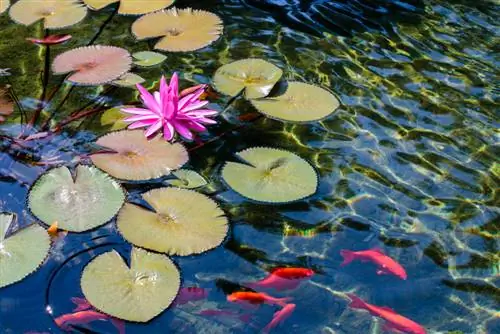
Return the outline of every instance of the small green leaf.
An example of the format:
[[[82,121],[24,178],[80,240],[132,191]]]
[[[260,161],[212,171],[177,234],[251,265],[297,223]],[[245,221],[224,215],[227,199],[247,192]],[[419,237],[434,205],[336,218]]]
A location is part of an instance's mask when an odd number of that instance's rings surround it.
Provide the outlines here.
[[[124,87],[129,87],[134,86],[137,84],[144,83],[145,79],[138,75],[130,72],[123,75],[118,79],[112,82],[113,85]]]
[[[181,169],[171,173],[178,179],[172,179],[165,181],[170,185],[182,188],[193,189],[201,187],[206,185],[207,181],[201,175],[196,172],[191,170]]]
[[[107,110],[102,114],[100,119],[101,125],[106,126],[111,126],[110,130],[115,131],[120,130],[125,128],[129,125],[122,120],[127,116],[119,110],[123,109],[121,108],[131,107],[133,106],[119,106]]]
[[[143,52],[139,52],[132,54],[133,58],[138,59],[133,63],[136,65],[144,67],[149,67],[157,65],[165,61],[167,57],[164,55],[160,53],[148,51],[141,51]]]

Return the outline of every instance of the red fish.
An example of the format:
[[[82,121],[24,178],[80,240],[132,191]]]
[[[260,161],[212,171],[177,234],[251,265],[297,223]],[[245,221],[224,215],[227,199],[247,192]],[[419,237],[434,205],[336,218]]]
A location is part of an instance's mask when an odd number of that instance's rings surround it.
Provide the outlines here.
[[[426,334],[426,330],[422,326],[411,320],[403,316],[398,314],[393,310],[387,307],[381,307],[377,306],[367,303],[356,296],[352,294],[347,294],[351,300],[350,307],[354,309],[363,309],[369,311],[369,313],[382,319],[386,321],[384,328],[385,330],[394,332],[398,333],[417,334]]]
[[[271,321],[262,331],[262,333],[269,333],[269,331],[285,320],[292,314],[296,307],[296,304],[287,304],[280,310],[276,312],[275,313]]]
[[[264,293],[250,292],[235,292],[227,296],[227,300],[231,302],[244,302],[252,304],[264,304],[262,303],[270,304],[274,304],[278,305],[283,306],[292,299],[290,298],[275,298],[269,295]]]
[[[46,37],[42,39],[32,38],[25,38],[29,41],[30,41],[35,44],[40,45],[51,45],[60,44],[67,41],[72,38],[72,36],[67,34],[59,34],[55,35],[51,35]]]
[[[286,267],[284,268],[277,268],[272,271],[267,277],[257,282],[253,283],[247,283],[248,286],[254,288],[270,288],[275,289],[279,291],[288,290],[296,288],[302,281],[311,278],[314,274],[313,269],[292,267],[288,268]]]
[[[207,298],[208,294],[208,289],[206,289],[198,287],[184,287],[186,288],[181,288],[176,299],[175,300],[174,304],[177,305],[182,305],[187,303],[191,301],[196,301],[201,300]]]
[[[408,279],[407,278],[407,274],[404,268],[397,262],[388,256],[383,253],[383,251],[377,248],[368,250],[360,251],[341,250],[340,253],[344,260],[340,266],[344,266],[357,259],[361,260],[363,262],[370,261],[375,263],[378,267],[377,274],[380,275],[387,274],[391,274],[396,276],[404,280]]]

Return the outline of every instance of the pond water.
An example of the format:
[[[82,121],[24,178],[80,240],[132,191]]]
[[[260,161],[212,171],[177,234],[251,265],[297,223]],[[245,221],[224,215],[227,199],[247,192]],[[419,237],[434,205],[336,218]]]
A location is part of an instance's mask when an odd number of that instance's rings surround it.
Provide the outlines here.
[[[285,123],[263,117],[246,117],[256,111],[248,101],[220,95],[211,98],[211,107],[224,111],[216,118],[219,123],[200,135],[202,143],[187,143],[190,159],[186,167],[202,174],[210,183],[199,190],[220,204],[230,222],[230,233],[222,245],[201,255],[173,258],[182,273],[182,286],[197,286],[209,290],[207,298],[171,307],[146,324],[125,322],[126,333],[258,333],[270,322],[279,307],[268,305],[241,311],[250,315],[242,319],[229,314],[237,308],[225,298],[246,282],[260,280],[271,268],[291,266],[314,269],[315,275],[292,290],[271,293],[276,297],[290,297],[297,308],[272,333],[384,333],[382,319],[351,308],[346,293],[353,293],[371,304],[388,307],[425,327],[428,333],[500,333],[499,302],[499,200],[500,166],[498,140],[498,5],[495,1],[429,0],[421,2],[387,1],[269,1],[269,7],[253,1],[220,0],[202,2],[178,1],[177,7],[191,6],[218,14],[224,22],[224,34],[210,46],[194,52],[166,53],[168,59],[160,66],[134,71],[147,80],[145,86],[151,89],[161,76],[179,72],[181,88],[209,82],[219,66],[248,57],[262,58],[283,69],[285,79],[311,83],[331,90],[342,103],[328,118],[313,123]],[[73,35],[71,41],[45,49],[25,40],[45,35],[41,22],[27,27],[13,22],[6,13],[0,15],[0,69],[10,69],[0,77],[0,85],[8,85],[16,104],[15,111],[0,127],[0,211],[17,213],[17,228],[36,221],[25,204],[30,188],[40,175],[55,166],[74,167],[95,150],[94,141],[111,130],[111,124],[102,124],[100,113],[92,113],[48,137],[22,142],[13,139],[26,130],[24,126],[44,100],[39,125],[61,123],[70,113],[137,102],[136,89],[107,86],[75,87],[49,71],[54,56],[76,47],[95,44],[120,46],[131,52],[152,50],[152,42],[135,40],[129,30],[136,17],[116,15],[116,5],[90,12],[79,24],[56,32]],[[0,333],[60,333],[54,319],[75,309],[71,297],[83,297],[79,282],[82,270],[91,259],[114,248],[127,259],[132,246],[117,233],[114,221],[85,233],[71,233],[55,242],[43,266],[22,281],[0,289]],[[252,202],[227,187],[220,177],[220,168],[238,152],[259,145],[290,150],[313,164],[320,179],[316,194],[292,203],[275,205]],[[374,263],[356,261],[342,267],[341,249],[362,250],[380,248],[404,267],[409,277],[404,281],[392,275],[377,275]],[[123,182],[129,201],[139,201],[142,192],[165,185],[163,178],[149,182]],[[110,321],[94,321],[73,326],[74,333],[116,333]],[[226,316],[199,315],[206,309],[228,310]]]

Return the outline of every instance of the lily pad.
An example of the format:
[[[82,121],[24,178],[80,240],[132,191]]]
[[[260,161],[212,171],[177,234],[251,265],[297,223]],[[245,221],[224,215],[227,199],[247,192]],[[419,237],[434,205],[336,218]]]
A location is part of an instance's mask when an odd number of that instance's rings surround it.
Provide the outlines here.
[[[340,105],[339,100],[332,94],[326,90],[313,85],[300,82],[288,82],[288,86],[286,92],[282,95],[276,97],[253,100],[251,102],[258,111],[272,118],[284,121],[299,122],[316,121],[325,118],[334,112]]]
[[[180,273],[176,266],[167,256],[153,253],[134,247],[131,254],[130,269],[119,253],[113,250],[98,256],[91,261],[84,269],[81,280],[81,286],[83,294],[90,304],[100,311],[120,319],[138,322],[146,322],[158,315],[171,305],[180,288]]]
[[[165,61],[167,58],[166,56],[160,53],[149,51],[144,51],[140,52],[137,52],[133,54],[132,55],[133,58],[138,59],[133,63],[136,65],[144,67],[148,67],[157,65]]]
[[[15,214],[10,214],[0,213],[0,288],[10,285],[23,279],[28,275],[34,272],[42,263],[48,254],[50,247],[50,238],[47,232],[41,226],[34,224],[22,229],[7,237],[7,232],[15,218]]]
[[[175,179],[167,180],[167,184],[181,188],[192,189],[198,188],[206,185],[207,183],[204,177],[192,170],[181,169],[171,173],[177,178]]]
[[[124,202],[125,196],[120,185],[106,174],[94,167],[79,165],[76,169],[76,176],[75,180],[67,167],[55,168],[45,173],[36,181],[29,194],[29,206],[34,215],[48,225],[56,221],[60,229],[75,232],[81,232],[98,227],[113,218]]]
[[[213,78],[213,83],[216,89],[220,92],[230,96],[237,96],[244,88],[244,94],[247,99],[261,98],[267,96],[283,74],[282,70],[276,66],[262,59],[254,58],[240,60],[221,66],[216,72]]]
[[[138,75],[130,72],[126,73],[116,80],[112,81],[112,84],[116,86],[127,87],[135,87],[136,84],[139,84],[145,82],[145,79]]]
[[[188,154],[184,146],[179,143],[172,144],[158,137],[148,141],[141,130],[125,130],[108,134],[98,139],[96,143],[101,146],[109,148],[118,153],[101,153],[92,155],[91,158],[94,164],[114,177],[125,180],[147,180],[167,175],[173,170],[180,168],[188,161]]]
[[[293,153],[283,150],[264,147],[254,147],[235,154],[245,163],[227,162],[222,170],[222,176],[225,182],[234,190],[243,196],[256,201],[274,203],[285,203],[301,199],[313,194],[317,191],[318,181],[316,171],[308,162]]]
[[[10,5],[10,0],[0,0],[0,14],[7,10]]]
[[[112,131],[121,130],[127,127],[129,125],[122,120],[127,116],[121,112],[121,108],[134,107],[132,106],[120,106],[113,108],[109,109],[103,112],[100,119],[101,125],[106,126],[111,126],[110,129]]]
[[[87,13],[87,8],[78,1],[76,0],[67,0],[63,1],[59,0],[46,0],[42,1],[38,0],[19,0],[12,5],[9,12],[11,19],[18,23],[29,26],[40,20],[43,20],[44,28],[47,29],[58,29],[71,26],[83,20]]]
[[[191,190],[170,187],[155,189],[143,194],[143,198],[155,211],[151,211],[132,203],[126,203],[119,213],[117,223],[118,229],[125,239],[137,246],[174,255],[188,255],[201,253],[220,245],[228,233],[228,223],[224,213],[213,200],[206,196]]]
[[[93,10],[99,10],[113,3],[120,2],[118,13],[124,15],[140,15],[155,11],[160,10],[173,4],[175,0],[150,0],[148,1],[140,0],[84,0],[82,1]]]

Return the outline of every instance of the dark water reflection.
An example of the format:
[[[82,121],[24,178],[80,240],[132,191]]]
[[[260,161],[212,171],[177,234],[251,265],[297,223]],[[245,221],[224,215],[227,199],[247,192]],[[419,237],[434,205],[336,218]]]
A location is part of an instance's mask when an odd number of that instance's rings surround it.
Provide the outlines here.
[[[202,137],[205,141],[225,132],[223,137],[191,152],[190,165],[210,180],[210,186],[203,191],[219,201],[233,223],[231,234],[223,247],[199,256],[175,259],[181,268],[185,285],[198,285],[212,290],[208,300],[171,309],[147,325],[126,324],[129,333],[254,333],[266,325],[276,310],[268,305],[256,311],[250,325],[230,319],[210,319],[196,314],[205,308],[228,308],[224,294],[233,291],[240,283],[261,278],[269,268],[285,264],[313,267],[319,274],[296,290],[282,295],[294,298],[298,309],[276,333],[379,333],[381,325],[369,315],[348,310],[345,292],[354,292],[374,304],[386,305],[425,326],[432,333],[498,333],[499,269],[498,240],[500,163],[498,141],[498,57],[494,50],[498,41],[498,6],[492,1],[412,1],[413,8],[400,7],[409,1],[381,1],[391,8],[383,20],[371,9],[376,1],[306,1],[307,9],[290,0],[266,15],[262,6],[231,1],[205,1],[203,7],[220,14],[226,25],[224,37],[214,45],[196,53],[170,54],[160,71],[169,75],[174,69],[182,73],[182,85],[208,81],[220,65],[244,57],[262,57],[283,68],[287,79],[311,82],[332,89],[342,101],[342,107],[331,117],[310,125],[284,124],[263,118],[247,124],[237,117],[254,111],[249,103],[239,100],[220,116],[221,122]],[[95,231],[68,237],[55,245],[46,264],[34,276],[0,291],[0,333],[58,332],[46,308],[49,304],[54,316],[72,311],[70,297],[81,296],[78,284],[81,269],[92,257],[112,247],[127,255],[129,247],[117,234],[112,223]],[[219,177],[219,169],[238,150],[257,145],[279,147],[293,151],[315,164],[321,180],[318,192],[310,198],[292,204],[271,206],[252,203],[225,188]],[[0,210],[19,213],[21,225],[33,221],[25,207],[25,196],[33,181],[49,167],[38,162],[76,164],[80,157],[92,150],[91,142],[107,131],[97,116],[54,138],[31,142],[28,147],[13,147],[2,140],[0,156]],[[0,83],[10,83],[26,114],[32,112],[33,101],[42,95],[43,56],[36,47],[26,44],[24,38],[40,34],[40,26],[26,28],[12,24],[4,14],[0,18],[0,68],[11,68],[12,77],[0,77]],[[136,52],[149,48],[146,42],[136,43],[128,32],[132,17],[115,17],[101,30],[113,10],[107,9],[91,15],[76,28],[66,30],[75,36],[68,45],[52,47],[52,57],[68,48],[87,44],[99,33],[96,43],[119,45]],[[135,100],[132,89],[75,88],[62,84],[48,110],[57,110],[56,121],[102,95],[100,103],[116,104]],[[375,274],[373,265],[357,263],[341,268],[340,249],[365,249],[379,246],[405,266],[409,276],[407,282]],[[137,200],[141,192],[160,185],[159,181],[126,186],[131,200]],[[282,17],[300,11],[310,16],[310,21],[290,22]],[[97,322],[91,326],[96,333],[113,333],[113,326]],[[140,75],[156,81],[160,68],[141,70]],[[11,124],[0,125],[0,134],[16,133],[19,129]],[[61,77],[49,77],[49,93],[60,85]],[[324,9],[334,27],[314,18]],[[223,97],[215,102],[222,106],[228,101]],[[316,37],[318,31],[326,33],[324,38]]]

